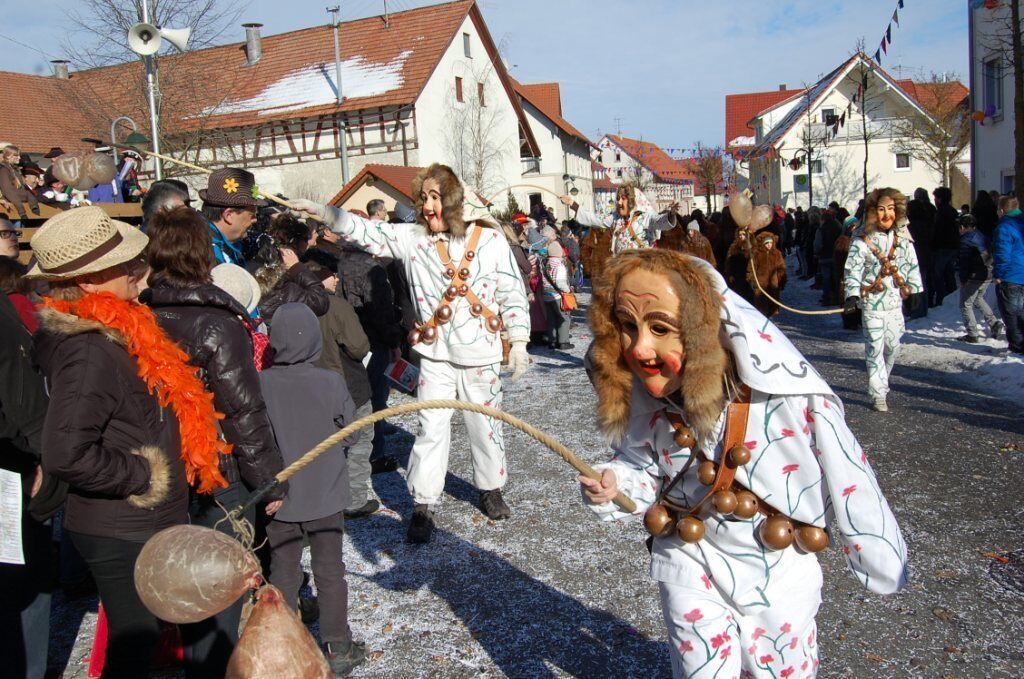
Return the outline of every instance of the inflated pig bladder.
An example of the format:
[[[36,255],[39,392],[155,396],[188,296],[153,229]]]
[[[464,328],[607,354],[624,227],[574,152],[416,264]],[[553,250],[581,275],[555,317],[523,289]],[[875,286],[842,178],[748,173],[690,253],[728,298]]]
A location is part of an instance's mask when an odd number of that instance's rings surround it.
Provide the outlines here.
[[[334,676],[323,653],[296,613],[286,603],[280,591],[268,584],[260,590],[256,603],[228,663],[225,679],[329,679]]]
[[[178,624],[198,622],[224,610],[232,604],[259,579],[260,567],[254,556],[232,537],[206,527],[186,525],[179,525],[159,532],[146,542],[136,562],[134,577],[137,590],[144,605],[159,619]]]

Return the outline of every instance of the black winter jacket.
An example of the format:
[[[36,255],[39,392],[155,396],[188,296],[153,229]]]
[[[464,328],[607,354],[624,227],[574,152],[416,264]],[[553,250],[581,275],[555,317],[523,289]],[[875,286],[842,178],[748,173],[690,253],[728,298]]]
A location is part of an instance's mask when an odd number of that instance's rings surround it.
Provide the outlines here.
[[[136,360],[124,349],[122,336],[98,323],[50,310],[40,312],[40,328],[34,337],[34,355],[48,381],[50,402],[42,434],[42,457],[44,469],[69,484],[64,522],[68,530],[88,535],[143,542],[162,529],[187,522],[188,490],[182,461],[178,422],[170,406],[162,409],[139,375]]]
[[[395,301],[389,277],[385,268],[367,253],[350,246],[341,247],[339,267],[339,293],[355,308],[371,346],[392,349],[400,346],[404,334],[395,311]]]
[[[264,294],[260,306],[260,310],[265,322],[270,326],[274,314],[281,305],[291,302],[303,303],[311,309],[317,317],[326,314],[329,307],[329,294],[320,280],[309,271],[300,261],[285,271],[269,291]]]
[[[932,246],[934,250],[957,250],[959,246],[959,224],[957,211],[951,205],[942,205],[937,207]]]
[[[322,353],[315,362],[315,366],[335,372],[343,376],[350,395],[356,408],[361,407],[371,399],[371,389],[367,371],[361,360],[370,352],[370,344],[356,313],[350,304],[342,296],[331,296],[329,312],[319,319],[323,342]]]
[[[214,397],[214,408],[226,417],[220,424],[226,441],[232,445],[232,457],[222,457],[221,470],[228,482],[243,480],[251,490],[263,485],[282,469],[282,457],[274,438],[253,359],[252,341],[244,325],[252,321],[239,303],[218,287],[209,284],[188,288],[155,287],[144,290],[139,300],[152,308],[162,328],[189,355],[191,363],[200,369],[200,377]],[[279,487],[268,497],[270,501],[283,498],[287,489]]]

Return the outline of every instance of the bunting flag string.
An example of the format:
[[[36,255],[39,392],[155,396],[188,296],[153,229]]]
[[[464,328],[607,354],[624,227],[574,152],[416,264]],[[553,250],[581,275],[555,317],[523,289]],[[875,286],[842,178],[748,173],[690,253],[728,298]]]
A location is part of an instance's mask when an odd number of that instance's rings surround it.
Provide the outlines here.
[[[898,0],[897,5],[893,12],[886,28],[880,41],[879,46],[875,51],[873,55],[874,60],[880,64],[884,56],[888,56],[888,46],[892,44],[892,32],[893,24],[900,28],[900,20],[899,11],[904,9],[904,0]]]

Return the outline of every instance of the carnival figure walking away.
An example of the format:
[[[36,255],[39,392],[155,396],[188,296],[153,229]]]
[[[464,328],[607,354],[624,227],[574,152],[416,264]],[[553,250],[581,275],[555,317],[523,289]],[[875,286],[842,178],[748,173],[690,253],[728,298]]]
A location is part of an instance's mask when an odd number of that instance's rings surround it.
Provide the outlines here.
[[[673,228],[676,224],[675,211],[679,208],[678,203],[672,203],[666,212],[659,215],[648,204],[638,208],[637,191],[633,184],[628,183],[618,186],[616,194],[616,213],[604,217],[582,207],[569,195],[560,196],[560,201],[574,211],[576,221],[583,226],[612,230],[612,255],[625,250],[653,248],[661,232]]]
[[[871,591],[891,594],[906,582],[906,546],[862,449],[845,423],[842,402],[777,327],[726,286],[720,276],[701,260],[661,249],[619,254],[594,292],[590,321],[594,332],[593,361],[600,427],[614,440],[614,458],[603,468],[601,481],[580,477],[587,503],[604,521],[626,517],[609,501],[620,490],[635,500],[652,540],[650,573],[659,584],[675,677],[813,676],[819,663],[815,619],[821,600],[822,572],[815,553],[838,541],[856,578]]]
[[[529,313],[525,291],[516,261],[501,230],[484,211],[464,210],[464,190],[456,174],[448,167],[436,163],[420,173],[413,182],[418,224],[394,224],[366,220],[342,209],[302,200],[292,202],[297,209],[316,215],[344,239],[375,255],[402,260],[417,308],[418,324],[408,341],[420,357],[420,381],[417,394],[421,400],[453,398],[499,408],[502,400],[502,384],[499,372],[503,349],[500,333],[504,327],[511,345],[508,359],[513,381],[528,369]],[[433,530],[433,512],[443,492],[450,445],[452,410],[420,410],[419,431],[409,462],[407,482],[415,504],[407,535],[409,542],[429,543]],[[508,477],[501,423],[478,414],[464,413],[474,467],[474,483],[480,491],[481,509],[492,519],[506,519],[511,513],[500,493]]]
[[[862,311],[862,317],[868,378],[868,389],[875,411],[888,412],[889,378],[900,350],[900,341],[905,329],[902,307],[904,299],[923,290],[918,260],[906,224],[906,197],[895,188],[882,188],[872,192],[865,203],[865,227],[854,234],[844,270],[845,312],[852,315],[859,307]]]

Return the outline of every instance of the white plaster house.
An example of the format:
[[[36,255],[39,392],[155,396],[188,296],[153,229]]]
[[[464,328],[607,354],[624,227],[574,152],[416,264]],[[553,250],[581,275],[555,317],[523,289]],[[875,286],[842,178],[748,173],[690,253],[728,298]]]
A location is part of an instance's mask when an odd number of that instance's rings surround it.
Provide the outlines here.
[[[895,80],[865,54],[859,52],[806,90],[800,90],[762,110],[749,121],[756,142],[742,156],[750,189],[758,202],[770,202],[784,207],[809,206],[813,187],[813,204],[823,206],[835,201],[853,211],[864,192],[865,143],[863,129],[867,128],[867,191],[884,186],[893,186],[910,196],[918,186],[930,190],[941,184],[941,174],[899,144],[898,127],[901,122],[927,119],[928,115],[908,89],[921,96],[924,84]],[[861,87],[864,77],[868,81],[866,90]],[[809,165],[807,147],[812,149]]]
[[[972,197],[978,191],[996,190],[1002,193],[1013,191],[1016,165],[1014,132],[1015,116],[1012,67],[1005,58],[1006,26],[1010,9],[1004,2],[998,8],[990,9],[983,6],[976,9],[969,8],[970,89],[972,94],[971,111],[990,112],[982,124],[976,121],[972,123],[971,163]]]
[[[687,213],[701,204],[694,205],[694,185],[693,176],[685,162],[673,159],[655,144],[617,135],[605,134],[597,144],[592,159],[607,169],[608,179],[617,185],[631,180],[641,188],[657,210],[663,210],[673,202],[679,202],[682,213]]]

